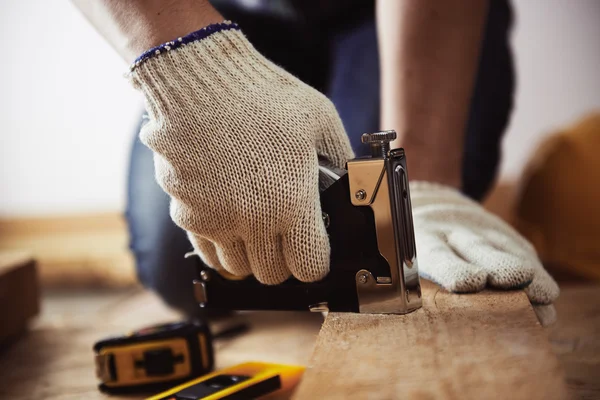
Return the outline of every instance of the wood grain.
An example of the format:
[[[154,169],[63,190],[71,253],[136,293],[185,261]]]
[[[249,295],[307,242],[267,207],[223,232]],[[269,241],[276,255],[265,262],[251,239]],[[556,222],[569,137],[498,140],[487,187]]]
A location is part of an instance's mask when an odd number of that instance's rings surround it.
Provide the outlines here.
[[[425,309],[407,316],[382,318],[378,327],[358,316],[353,325],[368,325],[361,331],[346,329],[348,322],[340,326],[339,316],[331,315],[324,332],[335,332],[337,339],[328,343],[329,350],[323,350],[323,337],[319,338],[319,352],[309,361],[322,321],[322,316],[308,313],[245,313],[214,326],[215,331],[240,320],[250,321],[253,330],[241,337],[216,343],[218,368],[252,360],[273,361],[311,366],[299,394],[299,398],[371,398],[375,399],[404,398],[430,399],[439,398],[540,398],[552,391],[549,400],[565,394],[557,361],[548,351],[549,345],[544,334],[549,332],[553,348],[566,371],[568,385],[576,399],[596,399],[600,397],[600,286],[564,288],[557,303],[558,323],[549,330],[541,330],[523,296],[503,293],[464,296],[450,295],[425,286]],[[109,397],[97,391],[91,347],[97,339],[154,323],[175,320],[180,318],[152,294],[138,289],[113,291],[45,292],[43,313],[29,333],[0,354],[0,398],[23,400],[34,398],[53,399],[141,399],[145,396]],[[323,372],[331,379],[314,392],[315,370],[326,361],[324,357],[329,357],[329,365],[337,370]],[[392,322],[390,335],[377,334],[378,329]],[[415,388],[411,395],[401,396],[396,393],[407,388]],[[390,380],[403,376],[405,381],[398,381],[390,388]],[[548,389],[538,389],[541,384],[548,384]],[[401,372],[406,365],[410,367],[409,371]]]
[[[561,296],[556,305],[558,322],[549,329],[549,335],[552,346],[566,372],[567,383],[574,399],[600,399],[600,284],[588,285],[576,285],[561,288]]]
[[[122,287],[132,285],[136,282],[133,259],[128,247],[128,235],[124,219],[119,213],[105,213],[36,218],[17,218],[0,220],[0,250],[25,250],[37,259],[41,285],[45,287]]]
[[[332,313],[327,318],[319,335],[314,352],[303,380],[296,394],[296,399],[508,399],[561,399],[568,398],[563,372],[543,330],[539,324],[524,292],[486,292],[470,295],[448,294],[429,282],[423,282],[423,308],[408,315],[376,315]]]

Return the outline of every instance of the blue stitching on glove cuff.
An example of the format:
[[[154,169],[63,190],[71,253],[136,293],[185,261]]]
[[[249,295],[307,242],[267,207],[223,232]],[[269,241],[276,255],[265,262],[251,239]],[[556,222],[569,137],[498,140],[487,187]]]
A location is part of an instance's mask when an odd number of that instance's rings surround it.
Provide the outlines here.
[[[176,49],[191,42],[203,40],[213,34],[218,32],[230,30],[239,30],[240,28],[237,24],[230,21],[225,21],[223,22],[209,25],[197,31],[191,33],[183,37],[179,37],[178,39],[164,43],[145,52],[136,59],[130,68],[132,70],[148,59],[155,57],[165,52]]]

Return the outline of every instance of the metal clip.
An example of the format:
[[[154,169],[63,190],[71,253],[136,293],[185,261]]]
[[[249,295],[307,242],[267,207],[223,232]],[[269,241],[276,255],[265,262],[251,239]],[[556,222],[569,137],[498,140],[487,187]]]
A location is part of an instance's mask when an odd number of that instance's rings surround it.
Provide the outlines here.
[[[309,311],[312,312],[329,312],[328,302],[322,302],[320,303],[319,303],[312,305],[309,306]]]
[[[208,299],[207,298],[206,287],[204,282],[197,280],[193,280],[193,285],[195,298],[199,303],[200,307],[205,307],[207,303]]]
[[[420,289],[410,205],[408,197],[408,181],[404,165],[405,161],[403,149],[389,151],[389,142],[397,137],[392,130],[363,135],[363,143],[372,143],[373,158],[351,160],[347,163],[350,189],[350,200],[354,206],[367,206],[373,210],[378,249],[389,265],[389,276],[379,276],[375,278],[370,271],[362,269],[356,273],[356,287],[360,313],[407,313],[421,307]]]

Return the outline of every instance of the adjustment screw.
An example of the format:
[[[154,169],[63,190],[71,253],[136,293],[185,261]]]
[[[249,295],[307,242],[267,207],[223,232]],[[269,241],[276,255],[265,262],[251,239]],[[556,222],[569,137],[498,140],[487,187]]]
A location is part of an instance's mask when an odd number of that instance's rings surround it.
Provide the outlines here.
[[[362,188],[355,193],[356,200],[357,199],[361,201],[365,199],[366,197],[366,193]]]
[[[207,270],[203,270],[200,272],[200,276],[203,281],[209,281],[210,279],[210,275]]]
[[[361,284],[366,284],[368,282],[369,278],[368,274],[366,273],[361,273],[363,274],[359,275],[358,280]]]
[[[388,143],[396,139],[398,134],[393,130],[385,130],[387,131],[382,131],[371,133],[364,133],[361,137],[361,142],[366,144],[369,143]]]
[[[372,133],[366,133],[361,136],[362,143],[370,145],[371,152],[371,156],[375,158],[382,158],[387,159],[390,148],[390,142],[394,141],[397,137],[396,131],[392,130],[385,131],[381,131]]]

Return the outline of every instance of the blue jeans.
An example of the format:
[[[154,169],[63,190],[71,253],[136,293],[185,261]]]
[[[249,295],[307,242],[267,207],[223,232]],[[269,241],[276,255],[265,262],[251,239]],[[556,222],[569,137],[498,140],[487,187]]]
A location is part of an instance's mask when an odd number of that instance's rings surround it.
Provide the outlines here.
[[[373,15],[366,15],[360,20],[339,28],[307,29],[299,24],[284,23],[265,17],[247,16],[221,10],[224,15],[239,22],[247,35],[260,52],[307,83],[327,94],[336,106],[357,155],[365,154],[365,147],[360,142],[361,133],[377,130],[379,123],[379,71],[375,23]],[[169,214],[169,198],[155,182],[152,152],[142,144],[136,134],[131,155],[128,183],[128,200],[126,213],[131,241],[131,248],[135,256],[138,276],[142,283],[159,294],[167,304],[193,317],[201,314],[192,292],[193,266],[196,261],[182,258],[191,247],[184,232],[171,221]],[[508,38],[511,24],[511,11],[507,2],[496,0],[491,3],[467,128],[463,166],[463,193],[475,199],[481,199],[492,185],[499,160],[500,140],[509,120],[514,88],[514,74]]]

